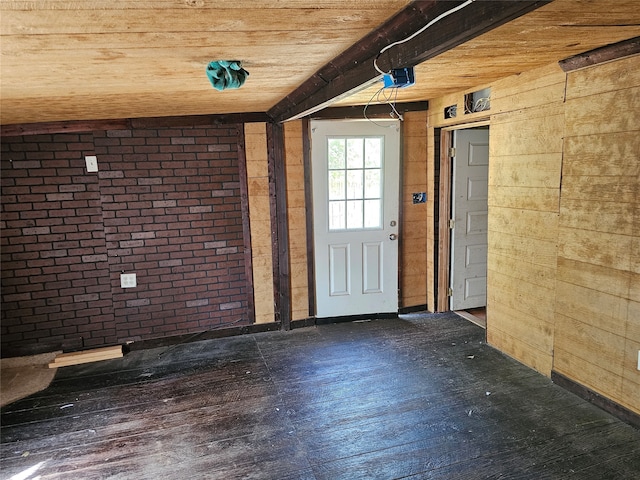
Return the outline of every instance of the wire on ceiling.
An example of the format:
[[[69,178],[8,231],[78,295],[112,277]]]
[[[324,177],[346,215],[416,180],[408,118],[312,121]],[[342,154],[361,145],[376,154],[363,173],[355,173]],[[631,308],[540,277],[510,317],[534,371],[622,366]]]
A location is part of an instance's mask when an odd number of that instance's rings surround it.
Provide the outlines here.
[[[384,86],[375,92],[369,101],[365,106],[363,112],[364,118],[375,125],[382,127],[390,128],[392,126],[386,125],[382,125],[374,121],[367,116],[367,109],[376,98],[377,103],[387,103],[391,107],[390,116],[392,118],[396,118],[403,122],[403,116],[399,112],[396,107],[398,88],[394,88],[389,92],[394,92],[387,95],[386,92],[390,90]],[[381,101],[381,95],[383,101]]]
[[[378,103],[386,103],[391,107],[390,116],[403,121],[403,117],[398,111],[396,107],[398,91],[399,85],[394,85],[395,81],[392,79],[392,85],[385,85],[375,92],[369,101],[365,106],[363,112],[364,118],[377,125],[382,126],[367,117],[366,111],[375,98]],[[381,75],[388,76],[393,70],[385,72],[378,66],[377,62],[380,56],[386,51],[396,46],[407,42],[426,31],[429,28],[446,17],[466,7],[476,0],[468,0],[439,15],[430,21],[416,32],[402,40],[394,42],[381,49],[373,62],[374,67]],[[387,96],[384,91],[390,88],[395,92]],[[384,101],[379,100],[381,95]]]
[[[448,16],[466,7],[476,0],[468,0],[463,3],[447,11],[436,17],[420,29],[411,35],[404,39],[390,44],[383,48],[379,53],[374,60],[374,68],[381,74],[386,74],[390,72],[385,72],[380,69],[377,63],[377,61],[382,54],[386,51],[393,47],[404,43],[409,41],[422,33],[439,21]]]

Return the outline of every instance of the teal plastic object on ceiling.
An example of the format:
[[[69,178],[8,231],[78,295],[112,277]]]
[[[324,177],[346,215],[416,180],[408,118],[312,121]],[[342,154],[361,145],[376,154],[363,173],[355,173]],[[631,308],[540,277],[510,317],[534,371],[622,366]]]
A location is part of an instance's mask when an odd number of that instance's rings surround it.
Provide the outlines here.
[[[213,87],[217,90],[221,91],[227,89],[236,89],[241,87],[250,73],[243,69],[240,61],[229,61],[219,60],[217,61],[212,61],[207,65],[206,72],[209,79]]]

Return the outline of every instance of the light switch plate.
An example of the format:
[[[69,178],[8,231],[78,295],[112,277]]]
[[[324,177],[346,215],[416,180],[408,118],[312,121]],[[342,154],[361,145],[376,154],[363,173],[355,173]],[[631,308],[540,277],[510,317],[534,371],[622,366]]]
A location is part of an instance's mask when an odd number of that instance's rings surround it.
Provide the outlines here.
[[[87,172],[97,172],[98,170],[97,156],[85,156],[85,159]]]
[[[121,288],[133,288],[137,286],[137,280],[135,272],[130,274],[121,274]]]

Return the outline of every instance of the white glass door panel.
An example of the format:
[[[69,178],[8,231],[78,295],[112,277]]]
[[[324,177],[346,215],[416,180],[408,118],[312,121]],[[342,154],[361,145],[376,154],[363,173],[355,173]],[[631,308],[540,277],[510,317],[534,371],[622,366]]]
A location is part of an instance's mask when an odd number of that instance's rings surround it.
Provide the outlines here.
[[[400,127],[398,121],[378,122],[380,126],[366,121],[312,121],[312,159],[317,316],[321,318],[338,316],[396,312],[398,307],[397,288],[398,244],[396,240],[398,231]]]

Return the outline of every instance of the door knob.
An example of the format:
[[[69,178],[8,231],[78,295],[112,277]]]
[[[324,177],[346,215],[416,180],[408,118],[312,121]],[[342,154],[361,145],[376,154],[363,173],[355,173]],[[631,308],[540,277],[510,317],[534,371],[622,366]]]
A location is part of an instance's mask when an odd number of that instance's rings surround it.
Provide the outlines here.
[[[397,235],[393,233],[389,235],[389,239],[391,240],[395,240],[397,239]]]

